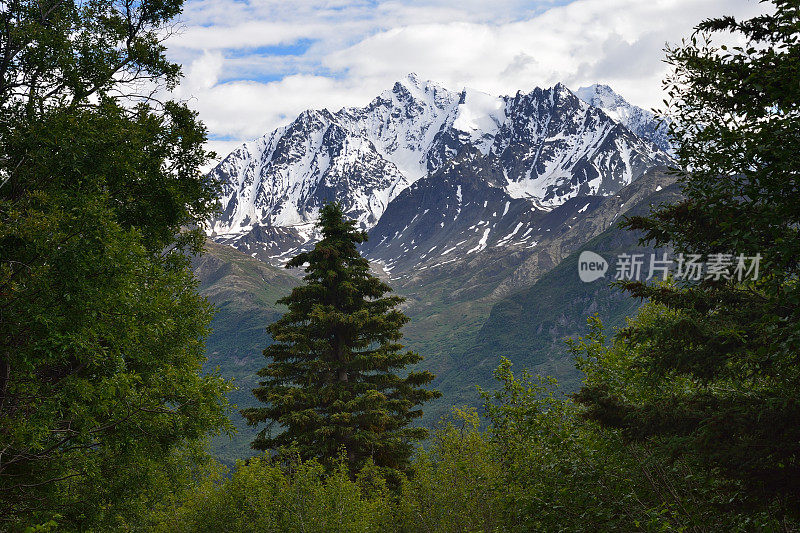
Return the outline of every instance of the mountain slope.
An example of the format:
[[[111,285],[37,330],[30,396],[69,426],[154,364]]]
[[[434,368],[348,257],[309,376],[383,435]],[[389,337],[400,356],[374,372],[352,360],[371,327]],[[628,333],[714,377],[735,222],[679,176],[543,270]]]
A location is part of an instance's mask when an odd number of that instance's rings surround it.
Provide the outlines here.
[[[440,375],[436,384],[450,402],[433,405],[426,413],[425,423],[431,423],[453,403],[476,403],[475,383],[487,387],[494,386],[490,372],[499,364],[501,356],[509,358],[518,369],[527,368],[533,372],[556,377],[566,391],[575,390],[579,384],[580,377],[569,356],[565,338],[586,334],[586,318],[597,313],[608,328],[624,326],[625,318],[634,313],[642,303],[609,284],[614,278],[614,258],[621,253],[652,253],[654,249],[639,245],[639,234],[621,229],[613,223],[593,238],[577,247],[554,267],[546,271],[530,286],[507,295],[496,301],[477,332],[471,337],[469,345],[454,357],[455,365]],[[627,214],[644,214],[653,205],[673,202],[680,198],[680,190],[673,177],[665,174],[652,173],[644,178],[652,186],[637,194],[628,195]],[[578,257],[583,250],[594,251],[610,261],[609,271],[604,278],[591,283],[583,283],[578,277]],[[602,210],[595,210],[595,218],[603,216]]]
[[[266,330],[267,325],[279,318],[283,311],[275,302],[287,294],[300,280],[280,269],[247,256],[230,247],[208,241],[204,248],[204,253],[193,260],[193,270],[200,283],[199,291],[215,306],[216,312],[211,325],[212,331],[206,342],[207,370],[218,368],[226,379],[233,379],[237,389],[229,394],[229,400],[240,407],[252,405],[255,401],[250,391],[259,382],[255,372],[266,364],[261,352],[271,340]],[[232,440],[222,436],[214,439],[212,445],[216,455],[227,463],[232,464],[237,459],[250,455],[249,443],[255,436],[253,429],[246,426],[238,412],[233,412],[231,418],[239,431]]]
[[[491,247],[508,245],[519,246],[530,243],[535,221],[546,216],[547,211],[535,208],[528,200],[510,197],[502,187],[503,175],[496,157],[483,155],[475,148],[467,147],[440,170],[418,181],[401,193],[389,206],[380,221],[369,233],[369,240],[362,248],[362,252],[372,260],[383,265],[388,272],[396,271],[407,277],[426,269],[453,262]]]
[[[546,273],[531,287],[505,297],[494,306],[489,317],[478,334],[475,343],[459,361],[463,366],[486,365],[504,355],[521,366],[532,368],[557,359],[567,353],[562,341],[564,337],[585,332],[585,318],[598,311],[613,326],[621,325],[626,317],[641,304],[608,285],[614,276],[614,259],[620,253],[633,251],[649,255],[654,249],[639,245],[640,233],[621,230],[615,225],[576,249],[555,267]],[[591,283],[583,283],[578,277],[578,256],[582,250],[590,250],[600,254],[609,261],[610,266],[605,278]],[[678,184],[671,184],[637,202],[625,215],[645,214],[650,206],[665,202],[670,203],[680,198]]]
[[[494,361],[470,367],[472,375],[463,373],[463,362],[497,303],[534,285],[545,275],[588,241],[613,228],[621,216],[638,205],[648,206],[676,180],[663,169],[654,169],[612,197],[586,197],[573,199],[536,220],[534,229],[541,228],[536,245],[533,240],[520,246],[489,246],[480,253],[461,254],[458,259],[424,268],[416,268],[390,279],[390,284],[408,300],[405,309],[411,320],[404,330],[406,343],[426,357],[424,364],[438,375],[437,385],[451,381],[451,375],[458,375],[455,381],[464,384],[488,378]],[[561,378],[572,368],[567,360],[566,365],[557,369]],[[507,330],[501,322],[492,326],[501,336]],[[488,351],[495,359],[503,353]],[[439,414],[438,408],[429,410],[432,416]],[[581,316],[578,321],[582,324],[586,316]],[[446,395],[445,399],[452,402],[454,398]]]

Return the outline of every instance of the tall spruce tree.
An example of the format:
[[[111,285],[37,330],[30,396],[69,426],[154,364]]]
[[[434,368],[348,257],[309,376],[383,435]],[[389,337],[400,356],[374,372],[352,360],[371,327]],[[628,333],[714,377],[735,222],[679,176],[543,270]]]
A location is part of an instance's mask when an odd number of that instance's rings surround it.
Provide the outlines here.
[[[356,245],[366,240],[366,233],[355,229],[355,223],[346,218],[339,203],[327,203],[321,208],[319,226],[323,237],[310,252],[298,254],[286,267],[305,267],[304,283],[278,302],[288,306],[288,313],[267,328],[276,342],[264,350],[265,357],[272,361],[257,374],[266,379],[252,392],[266,406],[241,411],[250,425],[268,423],[253,442],[251,447],[261,450],[292,448],[304,458],[317,458],[327,465],[336,460],[343,448],[352,467],[358,468],[368,459],[390,473],[407,469],[414,442],[426,437],[426,429],[408,426],[412,420],[422,415],[421,403],[439,396],[439,392],[422,388],[435,377],[428,371],[403,373],[405,368],[423,360],[417,353],[403,350],[400,330],[409,318],[396,308],[404,299],[398,296],[387,296],[391,288],[369,272],[369,262],[359,254]],[[272,437],[270,430],[276,423],[284,430]]]
[[[675,72],[666,82],[672,135],[681,169],[685,200],[675,205],[664,206],[649,216],[628,218],[626,227],[643,232],[647,241],[674,247],[675,251],[731,261],[729,274],[734,274],[738,254],[761,257],[759,277],[711,276],[698,282],[663,285],[628,282],[624,287],[634,295],[653,302],[618,336],[611,355],[593,356],[596,364],[587,366],[589,378],[577,399],[589,408],[587,415],[608,426],[621,427],[629,438],[646,443],[672,456],[683,456],[737,487],[735,498],[725,504],[748,504],[758,507],[779,506],[781,513],[800,517],[800,287],[800,157],[800,7],[796,0],[772,0],[774,12],[742,21],[727,16],[702,22],[691,40],[668,51],[668,60]],[[734,32],[745,45],[738,47],[713,46],[711,38],[715,32]],[[601,367],[610,364],[623,369],[615,373]]]

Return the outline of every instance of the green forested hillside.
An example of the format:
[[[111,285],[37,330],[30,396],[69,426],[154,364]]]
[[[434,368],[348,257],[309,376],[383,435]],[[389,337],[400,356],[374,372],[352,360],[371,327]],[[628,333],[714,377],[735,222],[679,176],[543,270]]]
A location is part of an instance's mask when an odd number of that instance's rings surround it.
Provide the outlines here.
[[[553,375],[561,381],[575,381],[576,373],[557,364],[569,353],[563,339],[586,333],[586,317],[597,313],[608,327],[624,326],[625,318],[633,315],[641,302],[626,295],[610,284],[615,280],[614,259],[621,253],[641,253],[648,260],[653,248],[639,245],[641,234],[624,230],[615,225],[584,244],[544,275],[531,287],[506,297],[494,305],[490,315],[477,335],[476,342],[465,353],[459,364],[466,370],[476,367],[494,366],[502,355],[518,365],[547,375]],[[581,282],[578,276],[578,257],[583,250],[594,251],[608,260],[610,265],[605,277],[590,283]],[[625,215],[646,214],[652,206],[673,202],[680,198],[679,186],[672,184],[646,198],[627,211]]]
[[[240,407],[252,406],[255,401],[250,390],[258,384],[257,370],[263,366],[262,352],[270,341],[266,326],[276,320],[284,310],[276,304],[277,300],[289,293],[300,280],[285,271],[252,258],[230,247],[207,241],[201,254],[193,260],[193,270],[200,283],[200,291],[215,307],[215,313],[211,325],[212,331],[206,343],[208,359],[205,369],[210,370],[217,368],[224,377],[233,379],[236,389],[229,393],[230,401]],[[212,444],[215,455],[228,465],[255,452],[248,447],[255,434],[254,430],[248,427],[237,411],[232,411],[231,418],[238,432],[232,438],[226,435],[215,437]]]

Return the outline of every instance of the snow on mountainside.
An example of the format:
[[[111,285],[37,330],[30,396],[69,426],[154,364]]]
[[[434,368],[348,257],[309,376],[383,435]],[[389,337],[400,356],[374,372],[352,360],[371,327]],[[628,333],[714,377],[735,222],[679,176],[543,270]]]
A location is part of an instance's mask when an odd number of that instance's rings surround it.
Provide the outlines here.
[[[502,188],[503,176],[502,167],[493,155],[483,157],[475,148],[460,153],[458,157],[433,174],[417,181],[401,193],[390,205],[378,224],[369,233],[370,238],[362,247],[362,251],[372,260],[379,263],[394,279],[400,272],[419,273],[427,269],[433,269],[485,251],[529,252],[542,240],[565,225],[567,218],[564,213],[588,214],[599,201],[597,196],[586,196],[566,202],[550,211],[533,208],[527,199],[510,197]]]
[[[630,104],[606,85],[595,84],[588,87],[581,87],[574,93],[581,99],[591,105],[600,108],[615,120],[623,124],[638,136],[650,141],[663,151],[672,154],[672,148],[668,138],[666,125],[659,123],[656,117],[652,112]]]
[[[507,180],[505,188],[512,197],[527,197],[536,204],[552,208],[577,195],[611,195],[653,166],[668,162],[669,158],[650,143],[638,137],[600,109],[586,104],[560,83],[550,89],[535,89],[529,94],[518,93],[514,98],[506,97],[505,122],[495,136],[492,153],[499,157]]]
[[[308,223],[314,220],[323,201],[335,198],[343,202],[348,215],[358,220],[362,228],[372,227],[380,217],[389,201],[410,184],[428,172],[426,149],[433,144],[434,137],[458,102],[458,96],[430,82],[422,83],[412,74],[362,108],[345,108],[335,113],[327,111],[306,111],[288,126],[279,128],[255,142],[246,144],[226,157],[211,173],[225,184],[222,194],[223,215],[213,222],[212,230],[218,235],[241,234],[251,230],[255,224],[285,227]]]
[[[227,156],[210,174],[222,182],[222,214],[211,225],[213,239],[280,263],[313,237],[313,223],[323,201],[335,199],[342,202],[347,213],[365,230],[376,226],[392,201],[420,179],[427,178],[426,188],[438,187],[432,177],[447,164],[456,164],[460,153],[473,152],[486,160],[494,177],[490,185],[504,198],[522,201],[529,209],[550,210],[577,196],[611,195],[652,167],[669,163],[669,156],[659,148],[658,130],[652,123],[652,115],[627,104],[604,85],[580,90],[581,99],[563,85],[500,98],[469,89],[454,93],[434,83],[421,81],[413,73],[362,108],[344,108],[334,113],[326,110],[304,112],[290,124],[242,146]]]

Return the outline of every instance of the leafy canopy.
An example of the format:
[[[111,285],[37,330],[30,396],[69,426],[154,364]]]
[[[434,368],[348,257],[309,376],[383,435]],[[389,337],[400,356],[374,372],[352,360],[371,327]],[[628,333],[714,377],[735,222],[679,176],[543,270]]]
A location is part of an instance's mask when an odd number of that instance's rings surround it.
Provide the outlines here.
[[[645,284],[632,281],[623,285],[633,296],[650,299],[652,306],[618,335],[615,358],[601,356],[584,366],[590,378],[576,398],[588,407],[588,416],[607,426],[621,428],[629,440],[649,443],[666,456],[683,456],[699,468],[718,473],[721,479],[740,486],[739,504],[764,509],[777,501],[786,515],[797,517],[800,500],[800,373],[797,356],[800,351],[800,202],[800,158],[800,8],[795,1],[773,0],[774,12],[745,21],[724,17],[703,21],[690,41],[667,51],[675,73],[665,81],[669,96],[670,132],[675,143],[685,199],[675,205],[663,206],[648,216],[627,219],[626,227],[644,232],[645,240],[673,247],[678,253],[761,256],[759,280],[707,279],[692,283]],[[739,47],[714,47],[712,37],[719,32],[732,32],[747,43]],[[603,367],[613,360],[615,372]]]
[[[148,505],[178,490],[199,460],[203,437],[210,431],[226,427],[224,393],[228,386],[216,376],[200,376],[211,306],[198,295],[185,252],[198,250],[204,236],[195,228],[214,211],[215,186],[198,171],[209,155],[203,148],[207,132],[183,103],[156,100],[154,90],[175,85],[181,70],[165,58],[162,40],[182,4],[180,0],[142,0],[134,1],[3,0],[0,12],[0,451],[0,529],[28,527],[53,520],[63,529],[85,529],[138,524]]]

